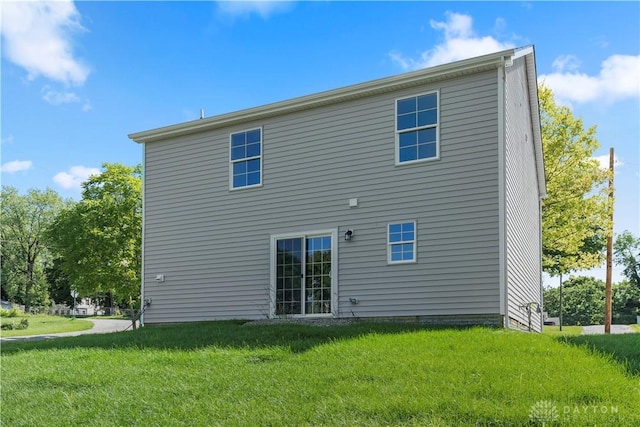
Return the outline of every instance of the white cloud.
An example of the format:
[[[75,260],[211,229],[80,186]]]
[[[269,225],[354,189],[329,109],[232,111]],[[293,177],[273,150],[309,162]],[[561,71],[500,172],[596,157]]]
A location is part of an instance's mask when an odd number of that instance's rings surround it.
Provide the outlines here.
[[[234,16],[247,16],[256,13],[265,19],[274,14],[287,11],[291,8],[292,2],[290,1],[279,0],[273,1],[248,1],[228,0],[226,1],[218,1],[217,4],[220,11],[227,15]]]
[[[580,68],[580,62],[578,58],[572,55],[562,55],[555,59],[552,64],[552,68],[558,72],[562,72],[566,70],[569,71],[574,71]]]
[[[447,11],[447,22],[430,21],[431,28],[444,32],[444,42],[437,45],[432,48],[421,53],[418,58],[406,57],[397,51],[389,53],[390,58],[401,67],[406,70],[424,68],[478,56],[503,50],[513,48],[515,44],[508,42],[502,42],[490,36],[481,37],[476,35],[473,29],[473,20],[471,16]],[[496,22],[496,28],[504,28],[504,20],[499,18]]]
[[[0,140],[0,144],[4,145],[7,144],[12,144],[14,141],[14,136],[11,134],[8,135]]]
[[[68,172],[60,172],[53,177],[53,181],[65,189],[80,189],[82,183],[88,179],[92,175],[96,175],[100,174],[100,170],[97,168],[93,168],[82,166],[72,166]]]
[[[554,73],[539,76],[539,81],[543,82],[552,90],[559,103],[565,104],[574,102],[578,103],[597,102],[611,103],[630,98],[640,98],[640,56],[622,55],[613,55],[602,62],[601,69],[598,75],[593,76],[578,72],[576,59],[573,63],[574,67],[566,67],[566,61],[562,59],[568,57],[560,57],[553,62]]]
[[[82,100],[76,93],[68,91],[59,91],[52,89],[50,86],[46,85],[42,88],[42,99],[48,103],[55,106],[72,103],[83,103],[81,108],[83,112],[91,111],[92,107],[90,102],[88,99]]]
[[[70,37],[71,33],[85,30],[80,23],[80,16],[72,0],[60,1],[3,1],[0,28],[3,41],[3,50],[5,58],[28,71],[28,80],[33,80],[41,75],[49,79],[66,84],[83,85],[89,73],[89,69],[74,56]]]
[[[61,92],[53,90],[48,85],[43,88],[43,99],[47,102],[52,105],[59,105],[63,104],[81,102],[80,98],[73,92]]]
[[[7,162],[0,167],[2,173],[14,173],[28,170],[32,168],[32,161],[24,160],[26,161],[18,160]]]
[[[609,169],[610,158],[609,154],[605,154],[607,155],[603,155],[594,157],[594,159],[598,161],[600,168],[605,169]],[[615,153],[614,154],[614,170],[615,170],[625,164],[619,159]]]

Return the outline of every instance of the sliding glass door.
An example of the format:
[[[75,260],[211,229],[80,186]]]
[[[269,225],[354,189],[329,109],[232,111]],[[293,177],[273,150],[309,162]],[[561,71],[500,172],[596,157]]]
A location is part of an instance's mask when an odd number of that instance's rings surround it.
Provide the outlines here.
[[[334,258],[333,245],[333,238],[331,234],[322,234],[320,235],[305,235],[282,238],[274,238],[274,253],[275,287],[275,316],[300,315],[320,315],[332,313],[333,267]]]

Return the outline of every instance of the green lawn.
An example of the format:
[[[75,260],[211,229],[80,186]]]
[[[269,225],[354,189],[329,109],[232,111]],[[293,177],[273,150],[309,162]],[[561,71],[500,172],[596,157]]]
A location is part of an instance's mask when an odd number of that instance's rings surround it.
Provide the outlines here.
[[[588,347],[588,348],[622,364],[630,373],[635,374],[640,378],[640,336],[635,334],[605,335],[600,334],[596,335],[569,336],[560,338],[563,342],[575,345]],[[640,406],[640,395],[638,402]]]
[[[559,335],[567,335],[571,336],[580,335],[582,332],[582,326],[563,326],[561,332],[559,326],[548,326],[544,325],[543,328],[543,334],[558,336]]]
[[[27,336],[56,333],[79,331],[93,328],[93,323],[89,321],[58,316],[33,315],[15,317],[2,317],[1,323],[10,323],[13,321],[17,326],[24,317],[28,320],[29,324],[28,329],[18,330],[0,330],[0,337],[5,338],[19,336]]]
[[[640,371],[614,357],[618,336],[608,336],[609,341],[569,342],[572,338],[480,328],[458,329],[426,329],[416,325],[386,323],[325,327],[302,325],[243,325],[239,322],[212,322],[145,328],[134,331],[32,342],[3,343],[1,351],[2,396],[2,425],[21,426],[46,425],[72,425],[76,419],[89,426],[119,426],[142,425],[167,426],[468,426],[519,426],[523,425],[574,426],[639,426]],[[640,348],[640,339],[623,343],[629,357]],[[593,350],[610,344],[610,350]]]

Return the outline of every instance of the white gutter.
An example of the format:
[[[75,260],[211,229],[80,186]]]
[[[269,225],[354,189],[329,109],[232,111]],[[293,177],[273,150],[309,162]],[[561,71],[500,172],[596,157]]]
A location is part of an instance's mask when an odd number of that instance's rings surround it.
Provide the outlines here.
[[[229,113],[141,132],[129,134],[129,138],[139,143],[151,142],[218,128],[251,120],[255,120],[341,102],[419,85],[431,82],[497,68],[505,56],[514,56],[517,51],[512,49],[415,71],[305,96]]]

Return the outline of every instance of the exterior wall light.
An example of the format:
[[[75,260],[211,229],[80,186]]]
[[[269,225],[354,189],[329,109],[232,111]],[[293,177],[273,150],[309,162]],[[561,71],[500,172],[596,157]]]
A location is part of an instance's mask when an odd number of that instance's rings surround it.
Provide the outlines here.
[[[351,241],[354,235],[354,231],[350,229],[346,231],[344,235],[345,241]]]

